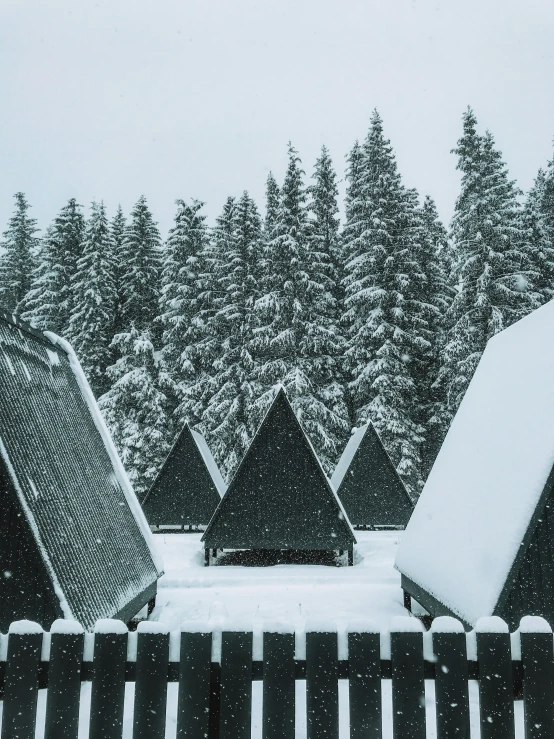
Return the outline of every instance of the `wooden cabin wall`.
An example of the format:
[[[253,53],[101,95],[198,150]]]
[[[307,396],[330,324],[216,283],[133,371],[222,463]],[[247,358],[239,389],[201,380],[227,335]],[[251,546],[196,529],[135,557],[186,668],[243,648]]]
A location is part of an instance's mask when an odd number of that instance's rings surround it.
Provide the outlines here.
[[[551,495],[538,521],[536,528],[526,552],[522,566],[514,581],[505,604],[496,615],[500,615],[509,625],[512,630],[518,628],[520,620],[524,615],[535,615],[544,617],[550,624],[554,626],[554,502]]]
[[[62,616],[61,609],[45,566],[39,554],[38,548],[21,510],[14,490],[4,474],[0,473],[0,631],[5,633],[13,620],[28,619],[39,623],[47,629],[55,619]]]

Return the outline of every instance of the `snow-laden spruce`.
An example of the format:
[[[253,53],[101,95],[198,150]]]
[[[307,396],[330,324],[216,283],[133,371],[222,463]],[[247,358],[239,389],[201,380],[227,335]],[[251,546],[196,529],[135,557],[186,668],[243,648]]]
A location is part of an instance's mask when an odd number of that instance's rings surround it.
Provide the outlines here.
[[[421,486],[420,451],[424,428],[418,423],[414,399],[417,391],[412,372],[415,358],[428,349],[428,341],[422,334],[422,321],[426,320],[427,308],[422,304],[420,294],[425,279],[417,259],[417,234],[413,196],[403,188],[390,142],[384,138],[381,119],[376,110],[372,117],[371,126],[361,151],[356,146],[350,157],[348,204],[344,241],[345,259],[345,312],[344,317],[347,345],[345,360],[351,379],[350,385],[356,423],[373,422],[388,452],[412,495],[416,495]]]
[[[8,229],[4,232],[0,247],[4,250],[0,262],[0,304],[4,310],[12,313],[19,312],[21,304],[30,288],[32,271],[38,245],[38,239],[35,235],[38,230],[35,219],[31,218],[28,213],[30,206],[22,192],[14,194],[15,202],[15,211],[8,223]]]
[[[273,231],[264,246],[260,283],[262,294],[255,304],[257,325],[254,349],[260,360],[256,378],[266,391],[257,403],[260,418],[272,397],[271,388],[279,381],[285,386],[294,409],[327,471],[331,470],[340,452],[350,424],[341,386],[336,381],[338,357],[342,349],[341,338],[336,322],[335,286],[332,276],[332,264],[328,255],[320,251],[312,251],[311,232],[300,160],[295,149],[289,145],[289,162],[281,193],[279,208]]]
[[[108,426],[127,473],[137,494],[144,492],[154,480],[157,472],[169,450],[174,431],[171,415],[170,391],[171,387],[160,353],[154,350],[151,333],[133,327],[130,331],[116,335],[112,345],[120,357],[107,371],[107,375],[112,384],[110,390],[99,399],[98,405]]]
[[[262,248],[262,224],[256,205],[248,193],[244,192],[238,202],[227,203],[213,238],[214,312],[209,321],[209,333],[215,340],[219,350],[206,381],[207,405],[203,413],[200,428],[206,433],[216,459],[229,478],[240,462],[255,432],[255,425],[251,409],[253,402],[261,393],[261,388],[256,379],[256,361],[252,348],[256,318],[253,308],[259,293],[259,260]]]
[[[174,226],[170,231],[165,247],[161,294],[159,305],[162,329],[162,353],[180,402],[178,416],[182,422],[197,423],[203,409],[201,401],[202,393],[198,386],[207,357],[206,306],[207,294],[203,296],[207,283],[205,252],[208,242],[208,236],[204,216],[201,212],[204,203],[194,200],[190,204],[178,199]]]
[[[495,148],[492,134],[478,135],[476,128],[477,122],[472,110],[468,108],[463,119],[463,133],[454,152],[458,155],[457,167],[462,173],[462,187],[456,205],[451,231],[453,263],[450,281],[457,289],[446,320],[447,330],[442,354],[443,360],[438,383],[444,393],[446,426],[458,407],[472,377],[487,342],[494,335],[528,313],[540,304],[540,296],[530,289],[534,275],[525,247],[525,236],[520,227],[518,192],[513,182],[509,180],[506,166]]]
[[[114,261],[114,287],[116,296],[115,311],[113,319],[113,331],[114,335],[123,331],[125,327],[123,323],[122,306],[124,301],[123,294],[126,277],[126,266],[123,253],[126,227],[126,220],[120,205],[119,205],[110,225],[110,230],[113,247]]]
[[[548,227],[548,218],[545,211],[546,191],[546,176],[544,171],[540,168],[533,186],[527,196],[521,214],[521,225],[532,272],[533,289],[538,293],[541,305],[554,297],[554,232]]]
[[[160,283],[161,251],[161,240],[157,226],[148,207],[145,196],[141,196],[131,212],[121,247],[121,259],[124,266],[125,277],[123,281],[121,313],[121,321],[126,331],[133,326],[139,330],[153,330],[153,325],[158,313],[158,306]]]
[[[110,346],[114,332],[113,322],[117,303],[115,284],[116,267],[113,242],[104,204],[92,202],[91,214],[86,226],[83,241],[83,256],[78,260],[73,289],[74,293],[74,308],[69,322],[68,337],[79,358],[84,372],[96,395],[101,394],[109,389],[109,380],[106,376],[106,370],[112,360],[113,352]]]
[[[74,306],[73,299],[73,289],[78,260],[81,255],[85,222],[81,206],[76,202],[75,198],[71,198],[56,217],[48,229],[41,243],[37,265],[33,272],[30,288],[21,306],[21,317],[42,330],[50,330],[62,336],[67,335],[70,316]]]

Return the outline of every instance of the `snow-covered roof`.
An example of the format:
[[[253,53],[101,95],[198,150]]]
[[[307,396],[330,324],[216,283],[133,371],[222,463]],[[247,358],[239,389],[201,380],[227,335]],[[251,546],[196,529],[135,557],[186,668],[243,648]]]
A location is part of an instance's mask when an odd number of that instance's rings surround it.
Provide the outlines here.
[[[386,451],[377,432],[372,424],[369,422],[353,431],[334,472],[331,481],[352,523],[358,526],[406,526],[413,509],[413,504],[401,479]]]
[[[226,484],[216,463],[209,447],[203,435],[192,428],[191,431],[192,435],[201,454],[205,464],[212,478],[221,498],[224,494],[226,489]]]
[[[554,300],[543,306],[490,340],[444,442],[401,541],[395,566],[416,584],[470,624],[493,613],[538,505],[543,503],[546,481],[554,466]]]
[[[142,500],[142,506],[151,525],[207,525],[225,492],[226,486],[209,448],[203,436],[185,424],[164,461],[154,481]]]
[[[355,429],[354,429],[337,465],[332,475],[331,482],[335,490],[338,491],[345,475],[350,466],[352,461],[369,426],[369,422]]]
[[[330,550],[350,547],[356,540],[346,512],[333,487],[328,479],[312,446],[294,413],[283,387],[279,387],[273,400],[210,522],[202,539],[206,547],[237,549],[299,549]]]
[[[53,335],[39,332],[9,316],[0,313],[0,460],[14,489],[26,522],[39,550],[65,618],[75,618],[87,628],[98,618],[123,613],[129,603],[154,587],[162,566],[155,552],[149,529],[73,350],[66,342]]]

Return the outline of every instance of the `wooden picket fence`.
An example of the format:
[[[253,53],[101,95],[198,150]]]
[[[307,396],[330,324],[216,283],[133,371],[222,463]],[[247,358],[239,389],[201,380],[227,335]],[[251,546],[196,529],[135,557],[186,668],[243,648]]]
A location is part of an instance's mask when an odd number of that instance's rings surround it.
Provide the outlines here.
[[[499,619],[488,619],[469,636],[455,619],[437,619],[427,634],[416,619],[394,619],[390,634],[380,634],[362,625],[352,625],[347,634],[308,626],[305,637],[268,624],[253,652],[253,633],[236,631],[209,632],[208,628],[171,633],[159,624],[144,623],[132,634],[119,622],[99,622],[95,634],[85,634],[72,622],[56,622],[49,634],[29,622],[15,622],[8,635],[0,638],[0,686],[3,698],[2,739],[32,739],[35,735],[38,689],[47,687],[44,739],[77,739],[82,681],[92,681],[89,739],[121,739],[126,682],[135,682],[133,739],[164,739],[168,682],[178,682],[177,733],[178,739],[251,739],[252,681],[263,681],[262,739],[293,739],[295,734],[295,681],[305,680],[307,739],[338,739],[339,723],[338,680],[348,680],[350,738],[357,739],[382,738],[382,680],[391,680],[393,737],[397,739],[426,739],[425,680],[434,680],[437,739],[470,738],[468,680],[479,681],[480,739],[514,739],[514,696],[523,700],[526,739],[552,739],[554,735],[554,658],[552,629],[540,618],[527,618],[514,636]]]

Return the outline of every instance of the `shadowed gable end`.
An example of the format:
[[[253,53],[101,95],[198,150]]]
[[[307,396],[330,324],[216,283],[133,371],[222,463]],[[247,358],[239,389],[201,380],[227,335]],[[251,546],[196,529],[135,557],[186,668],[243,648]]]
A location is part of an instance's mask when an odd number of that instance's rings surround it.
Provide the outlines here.
[[[406,527],[414,507],[405,487],[386,451],[377,432],[370,422],[354,432],[345,449],[332,477],[332,482],[353,526],[376,527]]]
[[[193,432],[187,424],[182,429],[151,487],[142,500],[142,506],[150,526],[167,525],[207,525],[221,500],[220,493],[223,482],[204,440],[198,432]],[[198,442],[203,443],[202,450]]]
[[[202,539],[205,547],[235,549],[277,549],[326,550],[347,549],[356,541],[345,513],[292,409],[284,391],[280,389],[252,441]]]

